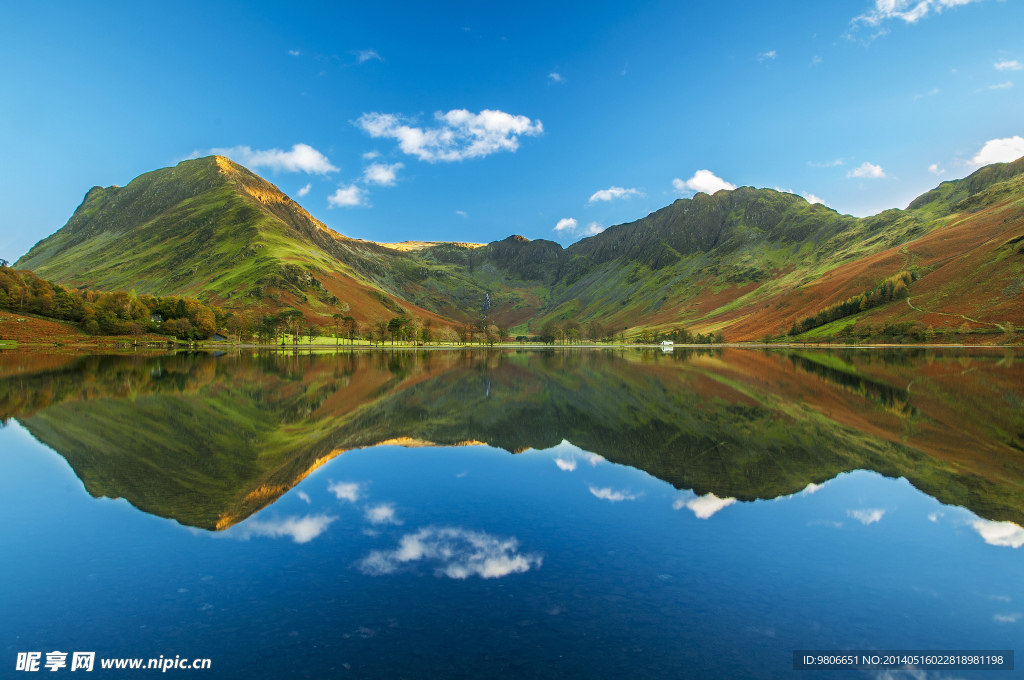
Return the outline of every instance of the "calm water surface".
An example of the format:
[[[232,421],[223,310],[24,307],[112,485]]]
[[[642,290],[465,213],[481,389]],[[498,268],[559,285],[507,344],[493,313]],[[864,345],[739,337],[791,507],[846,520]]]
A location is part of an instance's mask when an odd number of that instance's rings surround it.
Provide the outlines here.
[[[1024,359],[1002,351],[714,352],[593,351],[405,352],[316,356],[254,355],[72,356],[0,353],[0,574],[0,677],[13,676],[18,652],[95,651],[98,657],[209,657],[210,671],[167,671],[220,678],[509,677],[875,677],[859,671],[793,672],[793,649],[1015,649],[1024,635]],[[958,671],[925,677],[1008,677],[1016,673]],[[155,671],[97,670],[98,676],[148,677]]]

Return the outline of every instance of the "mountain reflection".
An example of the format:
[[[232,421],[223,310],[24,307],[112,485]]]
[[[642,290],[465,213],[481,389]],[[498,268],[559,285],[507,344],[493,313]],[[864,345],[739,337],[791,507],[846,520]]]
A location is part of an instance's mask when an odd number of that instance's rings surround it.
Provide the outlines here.
[[[0,419],[16,418],[33,436],[63,456],[93,496],[122,497],[144,511],[206,529],[227,529],[268,505],[325,462],[348,450],[382,444],[409,446],[485,444],[515,453],[530,449],[553,449],[554,463],[567,472],[605,460],[641,469],[687,492],[676,503],[705,519],[732,502],[778,497],[809,490],[845,471],[867,469],[902,478],[944,503],[966,506],[989,523],[1024,523],[1024,367],[1011,354],[926,351],[771,352],[728,350],[673,353],[603,350],[410,351],[305,355],[274,353],[75,356],[0,353]],[[251,535],[276,535],[311,540],[331,521],[326,517],[250,526]],[[630,489],[603,488],[590,491],[611,503],[631,499]],[[357,483],[338,483],[330,491],[354,503],[362,493]],[[1011,527],[982,525],[993,540],[1018,541]],[[440,531],[419,541],[474,541]],[[395,521],[392,508],[372,508],[378,522]],[[382,553],[377,566],[397,563]]]

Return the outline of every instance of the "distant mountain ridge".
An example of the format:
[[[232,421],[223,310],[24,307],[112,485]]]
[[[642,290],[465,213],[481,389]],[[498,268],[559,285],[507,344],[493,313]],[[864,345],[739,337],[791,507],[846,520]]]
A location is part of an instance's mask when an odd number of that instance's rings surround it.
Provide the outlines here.
[[[856,218],[785,192],[747,187],[681,199],[637,221],[614,226],[565,248],[552,241],[514,236],[487,244],[435,243],[382,244],[345,237],[322,224],[272,184],[227,158],[214,155],[144,174],[124,187],[92,188],[64,228],[40,242],[15,264],[63,284],[162,294],[189,294],[218,305],[262,313],[293,306],[311,318],[325,317],[344,307],[361,321],[403,313],[446,323],[469,323],[483,314],[521,333],[536,332],[545,321],[595,321],[614,329],[689,327],[739,340],[780,334],[795,321],[871,288],[880,280],[906,269],[916,271],[911,297],[923,292],[925,305],[890,306],[860,315],[883,325],[896,317],[957,328],[963,320],[1003,328],[1006,322],[1024,324],[1019,285],[1024,257],[1008,257],[998,249],[1024,232],[1024,160],[984,167],[964,179],[945,182],[913,201],[906,210],[888,210],[869,218]],[[977,273],[985,272],[984,290],[953,295],[958,286],[977,287]],[[991,299],[996,287],[1006,300]],[[944,252],[955,241],[956,253]],[[481,308],[485,294],[491,307]]]

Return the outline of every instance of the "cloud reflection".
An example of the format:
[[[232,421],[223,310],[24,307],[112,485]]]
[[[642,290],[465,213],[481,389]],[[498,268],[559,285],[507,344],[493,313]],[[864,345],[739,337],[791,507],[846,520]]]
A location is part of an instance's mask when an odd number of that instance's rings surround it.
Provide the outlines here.
[[[330,524],[337,520],[336,516],[320,515],[308,515],[301,517],[294,516],[270,520],[248,520],[227,531],[222,535],[243,540],[247,540],[252,537],[265,537],[272,538],[291,537],[294,542],[301,544],[309,542],[324,532]]]
[[[998,522],[978,518],[970,524],[981,536],[986,543],[996,546],[1018,548],[1024,545],[1024,528],[1014,523],[1006,521]]]
[[[590,492],[596,497],[603,500],[607,500],[611,502],[619,502],[625,500],[635,500],[638,496],[624,491],[617,491],[609,487],[599,488],[593,486],[589,486]]]
[[[847,515],[859,521],[866,526],[880,521],[883,517],[886,511],[883,509],[861,509],[859,510],[848,510]]]
[[[599,464],[605,461],[605,458],[597,454],[590,452],[584,450],[563,439],[558,445],[541,451],[552,453],[556,455],[555,462],[561,470],[571,471],[577,468],[578,461],[582,460],[590,465],[595,467]]]
[[[403,523],[397,518],[395,510],[394,504],[390,503],[383,503],[373,506],[368,506],[364,511],[364,516],[366,520],[375,525],[388,524],[399,525]]]
[[[514,537],[502,538],[482,532],[477,532],[455,527],[436,527],[430,526],[402,537],[397,548],[390,551],[373,551],[355,565],[364,574],[375,576],[395,573],[404,565],[422,561],[435,563],[435,575],[462,580],[474,575],[483,578],[499,578],[515,573],[522,573],[541,566],[542,560],[540,555],[518,553],[519,543]]]
[[[707,519],[722,509],[737,502],[735,498],[730,497],[724,498],[719,498],[714,493],[709,493],[703,496],[695,496],[692,491],[687,494],[677,498],[673,503],[673,509],[679,510],[685,507],[693,511],[696,517],[700,519]]]
[[[334,494],[340,500],[346,500],[355,503],[362,497],[362,492],[360,484],[352,482],[334,482],[328,485],[328,490]]]

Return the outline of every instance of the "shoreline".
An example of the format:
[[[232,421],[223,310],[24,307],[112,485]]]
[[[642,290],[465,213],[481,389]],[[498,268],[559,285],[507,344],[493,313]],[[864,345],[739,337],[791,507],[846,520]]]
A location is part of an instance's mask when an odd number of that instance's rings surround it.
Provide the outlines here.
[[[661,345],[632,343],[622,344],[580,344],[570,345],[527,343],[507,343],[491,345],[351,345],[268,345],[249,343],[228,344],[219,342],[187,343],[122,343],[114,341],[107,343],[85,344],[19,343],[0,343],[0,351],[25,350],[42,353],[80,353],[84,354],[119,353],[172,353],[186,351],[204,352],[253,351],[271,350],[283,353],[324,353],[390,351],[510,350],[515,349],[546,350],[571,350],[575,349],[600,350],[630,349],[659,350],[668,355],[676,349],[806,349],[823,350],[908,349],[1024,349],[1024,344],[886,343],[851,344],[803,343],[773,343],[741,342],[713,344],[677,344],[667,347]]]

